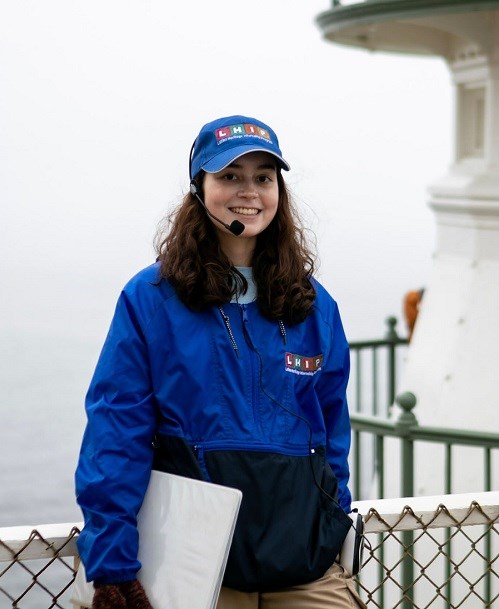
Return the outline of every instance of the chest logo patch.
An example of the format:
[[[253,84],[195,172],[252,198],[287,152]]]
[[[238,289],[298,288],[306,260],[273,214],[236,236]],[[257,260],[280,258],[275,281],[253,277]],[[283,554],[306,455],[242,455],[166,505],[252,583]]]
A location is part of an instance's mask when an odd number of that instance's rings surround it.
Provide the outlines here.
[[[321,354],[315,356],[309,357],[288,352],[285,355],[285,370],[292,373],[304,375],[313,375],[321,369],[323,361],[323,355]]]

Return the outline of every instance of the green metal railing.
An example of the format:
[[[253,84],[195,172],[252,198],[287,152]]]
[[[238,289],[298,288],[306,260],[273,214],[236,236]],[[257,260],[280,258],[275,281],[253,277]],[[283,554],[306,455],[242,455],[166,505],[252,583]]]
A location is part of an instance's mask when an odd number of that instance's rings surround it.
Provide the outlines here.
[[[485,431],[473,431],[436,427],[420,426],[413,411],[416,405],[416,396],[408,392],[397,397],[395,401],[401,407],[401,412],[397,419],[389,419],[354,413],[351,416],[354,446],[358,448],[361,444],[361,434],[368,434],[374,438],[375,472],[374,478],[378,498],[385,498],[385,439],[391,437],[399,440],[400,446],[400,496],[411,497],[415,495],[414,481],[415,473],[415,465],[414,450],[416,442],[430,442],[445,446],[444,472],[444,488],[440,491],[445,494],[452,493],[452,476],[453,448],[458,446],[465,447],[475,447],[483,452],[483,491],[492,491],[492,452],[499,449],[499,434]],[[402,532],[403,557],[402,563],[401,588],[403,592],[403,601],[401,605],[404,609],[413,607],[414,560],[413,552],[414,536],[412,531]],[[354,450],[353,466],[352,470],[354,482],[354,496],[360,497],[362,477],[360,459],[357,458],[358,450]],[[447,598],[451,598],[451,561],[448,562]],[[491,563],[492,545],[490,536],[487,536],[485,554]],[[485,580],[487,598],[491,599],[491,577],[489,572]],[[451,551],[450,537],[446,547],[446,553],[450,555]],[[380,556],[383,564],[384,557]]]
[[[383,339],[350,343],[352,365],[349,398],[353,436],[353,442],[351,454],[352,490],[355,499],[363,499],[367,489],[381,499],[385,497],[385,438],[398,440],[400,451],[400,485],[399,496],[410,497],[415,496],[415,444],[426,442],[440,444],[443,448],[443,486],[438,492],[444,494],[452,494],[453,458],[459,447],[473,447],[483,452],[483,492],[492,490],[493,451],[499,449],[499,434],[485,431],[481,432],[425,426],[420,426],[413,411],[416,405],[416,397],[410,392],[396,397],[397,379],[409,341],[398,336],[396,329],[397,319],[390,316],[386,321],[387,330]],[[401,588],[403,592],[401,608],[413,607],[414,557],[411,550],[414,543],[413,532],[408,531],[401,534],[404,556],[402,560]],[[451,597],[450,582],[451,560],[448,562],[447,598]],[[397,418],[391,418],[394,403],[400,405],[401,411]],[[486,552],[490,559],[492,550],[490,536],[486,540]],[[486,580],[486,594],[490,595],[490,574]],[[450,537],[446,547],[447,552],[451,551]]]
[[[414,492],[414,441],[440,443],[445,449],[445,483],[439,492],[446,494],[453,492],[451,481],[453,472],[453,446],[464,446],[482,448],[484,452],[483,467],[484,474],[483,491],[491,490],[492,478],[492,450],[499,446],[499,435],[493,433],[419,426],[413,411],[416,403],[415,395],[408,393],[396,398],[397,381],[409,340],[399,336],[396,329],[397,321],[396,317],[388,317],[386,321],[387,329],[383,339],[350,342],[350,348],[352,365],[348,396],[353,430],[352,463],[352,488],[355,499],[363,499],[362,486],[377,480],[377,498],[384,498],[384,437],[390,436],[401,440],[401,496],[412,496]],[[390,418],[395,403],[399,403],[402,411],[396,422]],[[366,468],[362,469],[362,455],[367,456],[369,461],[375,464],[371,472]],[[361,443],[361,433],[369,438],[370,444]]]
[[[351,364],[351,376],[349,386],[349,402],[351,412],[375,415],[387,415],[390,407],[394,402],[396,393],[397,377],[409,340],[398,336],[396,328],[398,320],[394,317],[388,317],[385,322],[387,327],[384,338],[373,340],[350,342]]]
[[[395,399],[398,375],[403,365],[408,343],[408,339],[399,337],[397,333],[397,318],[389,317],[385,320],[386,330],[383,338],[372,340],[350,342],[351,365],[350,380],[348,388],[348,397],[350,412],[354,414],[359,414],[388,417]],[[352,489],[356,500],[362,499],[370,495],[372,487],[372,480],[375,476],[374,465],[381,455],[375,455],[375,448],[374,437],[364,434],[361,441],[353,441],[351,453],[351,460],[364,475],[363,479],[352,470]]]

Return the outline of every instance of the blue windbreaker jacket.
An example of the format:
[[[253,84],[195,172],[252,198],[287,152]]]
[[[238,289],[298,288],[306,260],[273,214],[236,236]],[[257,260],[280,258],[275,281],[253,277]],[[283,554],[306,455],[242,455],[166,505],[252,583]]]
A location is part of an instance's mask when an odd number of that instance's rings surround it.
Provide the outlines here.
[[[76,473],[76,493],[86,522],[77,544],[89,579],[108,584],[134,579],[141,566],[137,559],[138,543],[136,520],[153,468],[198,478],[242,489],[243,499],[223,584],[242,590],[271,590],[315,580],[333,563],[348,529],[351,497],[347,487],[350,428],[346,396],[349,367],[349,352],[336,303],[319,283],[315,281],[316,299],[311,313],[302,323],[290,326],[263,318],[255,304],[229,304],[194,313],[181,303],[169,282],[159,279],[158,263],[135,275],[122,292],[87,395],[86,406],[88,419]]]

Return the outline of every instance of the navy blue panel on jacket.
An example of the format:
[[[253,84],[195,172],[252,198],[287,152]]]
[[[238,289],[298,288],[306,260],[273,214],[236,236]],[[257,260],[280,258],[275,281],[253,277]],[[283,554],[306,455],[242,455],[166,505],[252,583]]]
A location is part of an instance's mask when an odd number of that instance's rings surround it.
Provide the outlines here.
[[[243,502],[223,584],[243,590],[272,590],[313,580],[321,576],[334,560],[348,529],[351,497],[347,487],[350,428],[346,396],[349,367],[349,353],[336,303],[318,282],[313,281],[317,294],[311,314],[301,323],[290,327],[262,317],[256,304],[229,304],[196,314],[183,305],[168,282],[158,279],[158,265],[152,265],[135,276],[123,290],[85,401],[88,418],[76,475],[77,498],[86,522],[77,544],[89,578],[104,583],[132,580],[139,569],[136,519],[153,467],[242,489]],[[336,499],[332,502],[323,491]]]

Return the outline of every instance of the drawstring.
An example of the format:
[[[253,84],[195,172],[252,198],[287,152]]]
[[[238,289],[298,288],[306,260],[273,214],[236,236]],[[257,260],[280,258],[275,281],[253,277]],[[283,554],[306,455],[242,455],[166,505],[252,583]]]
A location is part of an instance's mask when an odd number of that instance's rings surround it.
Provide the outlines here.
[[[222,308],[219,305],[218,309],[220,312],[227,330],[229,335],[230,340],[235,353],[237,357],[239,357],[239,353],[237,344],[234,337],[230,326],[230,322],[229,318],[225,313]]]
[[[286,330],[283,322],[280,318],[278,321],[278,322],[283,341],[285,345],[287,343],[287,339]]]
[[[239,352],[238,347],[233,334],[230,324],[230,319],[219,305],[218,309],[222,317],[229,336],[230,341],[234,351],[237,357],[239,357]],[[284,344],[288,343],[287,342],[287,338],[286,329],[282,320],[278,319],[278,324],[280,331]]]

